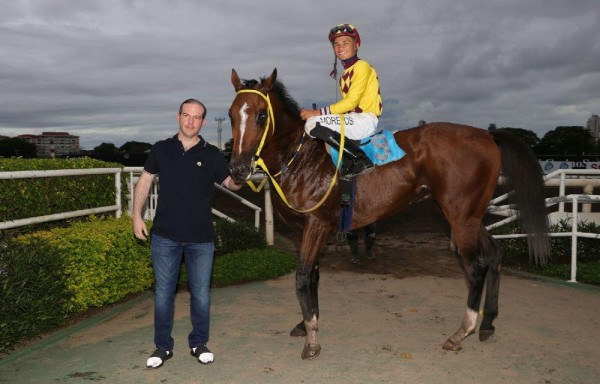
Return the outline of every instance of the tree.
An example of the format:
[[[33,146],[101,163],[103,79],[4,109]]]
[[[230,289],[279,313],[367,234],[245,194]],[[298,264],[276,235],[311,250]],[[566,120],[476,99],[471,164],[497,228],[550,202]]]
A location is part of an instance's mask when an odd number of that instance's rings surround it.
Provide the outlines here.
[[[25,140],[20,138],[6,138],[1,140],[0,141],[0,157],[18,157],[20,156],[24,158],[36,158],[36,145]]]
[[[506,132],[511,134],[521,139],[533,149],[540,141],[540,140],[536,133],[532,131],[521,128],[503,127],[498,129],[498,131]]]
[[[116,147],[113,143],[106,143],[104,142],[99,145],[95,147],[94,146],[93,152],[97,153],[108,154],[113,154],[118,153],[118,149]]]
[[[226,142],[224,144],[224,151],[227,152],[232,152],[233,148],[233,137]]]
[[[119,149],[121,151],[127,153],[131,155],[136,155],[145,154],[148,150],[152,148],[152,144],[146,143],[145,142],[129,141],[122,145]]]
[[[122,159],[119,161],[123,164],[127,166],[143,166],[147,158],[149,150],[152,148],[152,144],[147,143],[143,142],[129,141],[122,145],[119,149],[122,153]]]
[[[105,161],[114,162],[120,162],[120,155],[119,151],[116,146],[112,143],[105,143],[103,142],[92,150],[90,154],[91,157],[94,158]]]
[[[555,130],[547,132],[535,148],[536,154],[549,156],[553,155],[574,156],[589,154],[595,152],[595,146],[590,132],[581,126],[558,126]]]
[[[224,143],[224,149],[221,151],[228,162],[230,161],[233,150],[233,138],[230,139]]]

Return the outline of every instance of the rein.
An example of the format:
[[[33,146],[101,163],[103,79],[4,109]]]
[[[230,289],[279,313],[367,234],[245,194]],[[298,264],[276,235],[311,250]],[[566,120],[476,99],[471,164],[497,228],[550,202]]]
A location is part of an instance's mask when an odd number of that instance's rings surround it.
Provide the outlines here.
[[[254,192],[260,192],[269,177],[274,187],[285,204],[291,209],[299,213],[308,213],[313,211],[320,207],[326,200],[329,196],[336,182],[342,158],[341,154],[344,147],[345,137],[344,133],[345,127],[344,118],[343,114],[340,114],[341,120],[341,130],[340,151],[334,175],[330,182],[328,189],[320,201],[314,206],[308,209],[301,210],[293,207],[286,198],[285,194],[277,182],[274,177],[280,175],[283,171],[279,172],[273,176],[269,171],[264,161],[260,156],[269,129],[269,125],[272,125],[273,135],[275,132],[275,120],[271,102],[268,93],[266,95],[259,91],[250,89],[238,90],[238,93],[254,93],[259,95],[266,101],[268,108],[268,112],[266,128],[263,134],[259,145],[254,156],[255,159],[252,163],[252,175],[256,172],[257,167],[261,167],[266,174],[265,178],[259,183],[258,188],[251,180],[247,180],[247,183]],[[288,167],[297,155],[303,144],[303,139],[287,165]]]

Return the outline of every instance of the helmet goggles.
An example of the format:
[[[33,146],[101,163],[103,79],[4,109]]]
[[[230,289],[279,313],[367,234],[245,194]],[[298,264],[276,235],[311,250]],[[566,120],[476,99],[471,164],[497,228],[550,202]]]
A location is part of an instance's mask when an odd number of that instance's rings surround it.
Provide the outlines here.
[[[351,24],[340,24],[330,29],[329,35],[329,40],[332,44],[335,39],[340,36],[348,36],[354,39],[359,47],[361,43],[360,36],[357,29]]]
[[[341,24],[334,27],[330,30],[330,36],[331,34],[342,33],[352,33],[355,29],[355,27],[353,25],[349,24]]]

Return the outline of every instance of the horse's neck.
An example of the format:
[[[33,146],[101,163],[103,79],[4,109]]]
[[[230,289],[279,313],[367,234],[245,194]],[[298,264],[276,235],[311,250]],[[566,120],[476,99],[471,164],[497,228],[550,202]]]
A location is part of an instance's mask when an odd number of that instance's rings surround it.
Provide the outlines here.
[[[306,142],[311,139],[308,135],[304,135],[304,124],[302,120],[297,120],[289,117],[285,119],[276,122],[275,136],[273,137],[269,146],[265,148],[266,152],[264,158],[270,168],[277,172],[283,166],[287,166],[295,157],[302,156],[302,150],[307,143]],[[299,163],[296,158],[292,163]]]
[[[288,157],[292,156],[298,144],[302,134],[296,127],[289,127],[281,124],[276,129],[275,135],[271,141],[274,145],[270,152],[272,160],[281,163],[287,162]]]
[[[270,159],[268,165],[270,173],[274,176],[272,181],[277,191],[284,201],[294,209],[305,210],[311,207],[307,205],[307,201],[312,201],[315,196],[325,196],[333,185],[320,182],[324,180],[334,180],[335,174],[335,168],[332,162],[328,157],[324,144],[321,140],[315,139],[304,133],[304,122],[300,120],[299,127],[295,124],[286,126],[283,131],[287,134],[282,134],[274,138],[276,142],[283,144],[277,148],[277,156]],[[274,147],[270,147],[269,151],[275,151]],[[264,158],[266,164],[268,159]],[[283,207],[281,203],[279,208]]]

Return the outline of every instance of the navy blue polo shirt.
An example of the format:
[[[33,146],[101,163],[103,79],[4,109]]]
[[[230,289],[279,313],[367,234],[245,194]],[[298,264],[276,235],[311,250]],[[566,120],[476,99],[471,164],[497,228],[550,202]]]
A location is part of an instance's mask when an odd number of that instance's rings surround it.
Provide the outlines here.
[[[152,228],[152,233],[176,241],[201,243],[214,241],[214,230],[212,220],[211,208],[215,190],[214,183],[222,184],[229,175],[227,164],[223,155],[218,148],[208,143],[200,136],[200,143],[185,151],[181,142],[176,135],[168,139],[159,141],[152,147],[144,166],[144,171],[159,176],[159,188],[157,209]]]

